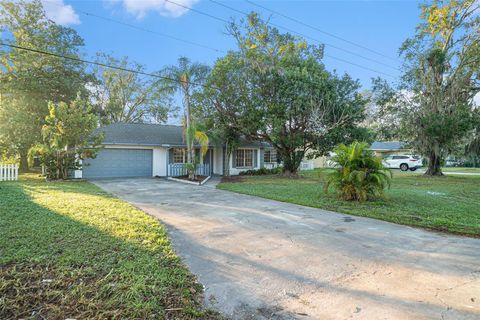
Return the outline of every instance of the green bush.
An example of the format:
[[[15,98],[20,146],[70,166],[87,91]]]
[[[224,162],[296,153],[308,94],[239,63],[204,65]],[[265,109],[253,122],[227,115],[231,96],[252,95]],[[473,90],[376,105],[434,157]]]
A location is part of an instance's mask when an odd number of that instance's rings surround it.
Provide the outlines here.
[[[270,169],[266,168],[262,168],[255,170],[248,170],[240,172],[239,175],[248,175],[252,176],[261,175],[268,175],[277,174],[281,173],[281,168],[279,167]]]
[[[336,163],[337,169],[328,176],[325,186],[325,192],[328,192],[329,186],[333,185],[339,194],[344,200],[365,201],[382,195],[385,188],[390,186],[391,177],[392,177],[391,171],[384,167],[380,158],[375,156],[373,152],[369,148],[367,143],[355,142],[348,146],[342,144],[333,149],[336,155],[332,157],[332,161]]]

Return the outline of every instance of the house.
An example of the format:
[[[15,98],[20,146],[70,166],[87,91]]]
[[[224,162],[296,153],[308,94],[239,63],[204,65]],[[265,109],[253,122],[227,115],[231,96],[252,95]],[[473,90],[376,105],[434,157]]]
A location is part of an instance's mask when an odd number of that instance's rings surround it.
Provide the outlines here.
[[[182,126],[153,124],[136,124],[116,123],[101,128],[96,131],[105,133],[101,148],[94,159],[84,159],[81,174],[75,176],[88,179],[95,178],[138,177],[166,177],[186,174],[186,146],[183,135]],[[225,173],[224,166],[228,167],[230,175],[236,175],[245,170],[276,167],[277,166],[276,151],[267,143],[243,141],[227,161],[225,146],[210,144],[208,151],[202,162],[197,169],[197,174],[206,175],[221,175]],[[195,151],[199,154],[199,146]]]
[[[384,157],[388,155],[396,155],[412,153],[412,149],[408,148],[404,142],[396,141],[390,141],[384,142],[376,141],[370,146],[370,150],[374,151],[375,155],[383,158]]]

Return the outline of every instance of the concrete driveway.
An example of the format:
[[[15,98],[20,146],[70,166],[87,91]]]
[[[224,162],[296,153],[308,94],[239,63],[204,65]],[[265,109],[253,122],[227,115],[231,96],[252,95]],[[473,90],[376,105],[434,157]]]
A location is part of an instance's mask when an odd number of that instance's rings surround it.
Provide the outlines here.
[[[480,239],[444,235],[366,218],[356,217],[217,190],[213,182],[200,187],[157,179],[95,180],[97,185],[142,209],[163,222],[167,227],[175,249],[205,288],[205,303],[233,319],[480,319]]]

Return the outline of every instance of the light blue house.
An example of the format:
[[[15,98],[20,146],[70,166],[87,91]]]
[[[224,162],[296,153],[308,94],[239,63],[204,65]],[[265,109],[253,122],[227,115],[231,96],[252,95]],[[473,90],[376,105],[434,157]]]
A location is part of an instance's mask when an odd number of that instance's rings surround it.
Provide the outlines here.
[[[134,124],[116,123],[97,130],[104,133],[103,147],[98,153],[95,159],[88,159],[83,161],[81,173],[76,175],[87,179],[100,178],[133,177],[152,177],[156,176],[163,177],[185,175],[186,147],[181,126],[153,124]],[[202,164],[198,168],[197,174],[207,175],[224,175],[227,169],[230,175],[236,175],[245,170],[256,169],[263,167],[277,167],[277,159],[275,150],[266,143],[244,141],[233,153],[230,159],[226,159],[225,146],[211,144]]]

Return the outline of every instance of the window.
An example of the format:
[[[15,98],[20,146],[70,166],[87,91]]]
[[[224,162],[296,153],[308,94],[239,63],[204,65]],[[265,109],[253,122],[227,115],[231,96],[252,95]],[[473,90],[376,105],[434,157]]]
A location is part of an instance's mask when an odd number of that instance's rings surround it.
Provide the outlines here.
[[[235,167],[253,167],[253,162],[254,164],[253,157],[254,153],[252,149],[238,149],[236,152],[236,156]]]
[[[395,160],[402,159],[407,159],[410,157],[406,156],[393,156],[393,159],[397,159]]]
[[[264,162],[267,163],[276,163],[277,161],[276,150],[272,149],[268,150],[265,150],[264,155]]]
[[[176,148],[174,149],[173,150],[173,163],[186,163],[186,149]]]

